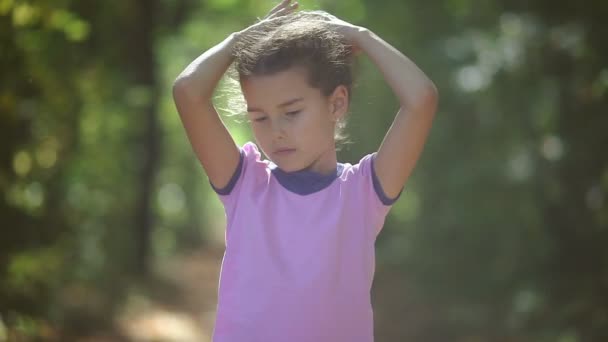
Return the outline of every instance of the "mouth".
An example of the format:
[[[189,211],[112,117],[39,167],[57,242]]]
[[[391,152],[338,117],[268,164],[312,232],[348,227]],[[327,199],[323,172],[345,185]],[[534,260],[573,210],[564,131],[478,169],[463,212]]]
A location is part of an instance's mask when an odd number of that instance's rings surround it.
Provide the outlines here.
[[[282,156],[290,154],[296,151],[292,148],[278,148],[280,149],[276,149],[273,153],[275,155]]]

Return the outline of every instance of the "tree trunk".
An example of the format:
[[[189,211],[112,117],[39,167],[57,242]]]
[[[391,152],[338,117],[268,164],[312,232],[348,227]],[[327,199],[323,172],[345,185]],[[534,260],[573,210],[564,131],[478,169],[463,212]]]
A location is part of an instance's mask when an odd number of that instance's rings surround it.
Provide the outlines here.
[[[155,22],[158,5],[157,0],[138,0],[133,3],[134,9],[134,16],[131,29],[129,30],[128,51],[130,69],[132,73],[132,79],[136,86],[146,90],[147,101],[141,105],[138,117],[142,118],[141,144],[141,162],[139,187],[136,207],[134,233],[135,240],[134,271],[140,275],[144,275],[148,272],[151,247],[151,239],[153,223],[153,187],[160,160],[160,143],[159,124],[156,103],[158,92],[157,81],[155,76],[154,37]]]

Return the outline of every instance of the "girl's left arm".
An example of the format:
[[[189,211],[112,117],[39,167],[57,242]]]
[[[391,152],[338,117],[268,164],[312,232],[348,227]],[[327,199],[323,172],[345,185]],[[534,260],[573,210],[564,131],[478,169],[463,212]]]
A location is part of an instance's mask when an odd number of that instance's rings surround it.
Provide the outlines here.
[[[432,81],[409,59],[396,49],[369,30],[361,27],[351,26],[351,31],[349,35],[356,48],[364,51],[379,69],[399,100],[400,108],[381,145],[378,150],[374,164],[376,174],[386,195],[390,198],[395,198],[400,192],[412,172],[425,144],[436,111],[438,99],[438,92]]]

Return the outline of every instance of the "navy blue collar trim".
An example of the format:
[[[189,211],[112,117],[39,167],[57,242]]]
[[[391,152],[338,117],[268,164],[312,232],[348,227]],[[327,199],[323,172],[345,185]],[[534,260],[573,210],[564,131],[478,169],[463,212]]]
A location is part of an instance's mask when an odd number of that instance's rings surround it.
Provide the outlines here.
[[[344,169],[344,164],[338,163],[335,171],[327,175],[323,175],[317,172],[307,170],[303,170],[291,172],[286,172],[277,167],[273,162],[269,164],[272,173],[280,184],[285,188],[290,191],[300,195],[308,195],[317,192],[326,188],[337,178],[341,175]]]

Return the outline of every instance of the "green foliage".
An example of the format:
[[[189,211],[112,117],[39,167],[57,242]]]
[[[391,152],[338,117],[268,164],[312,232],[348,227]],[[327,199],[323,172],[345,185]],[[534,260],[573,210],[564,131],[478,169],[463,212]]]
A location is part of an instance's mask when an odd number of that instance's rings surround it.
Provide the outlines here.
[[[412,58],[436,82],[440,92],[440,107],[425,150],[399,201],[395,205],[378,240],[378,267],[374,292],[377,341],[417,340],[426,341],[602,341],[608,339],[607,269],[608,215],[608,139],[608,52],[604,22],[608,9],[605,1],[574,3],[451,0],[437,1],[302,1],[301,9],[323,9],[371,29]],[[0,279],[0,340],[15,336],[44,338],[60,331],[82,333],[110,323],[131,284],[161,261],[185,250],[223,243],[224,213],[190,147],[171,99],[171,82],[187,63],[234,31],[245,27],[274,4],[270,1],[213,0],[200,3],[167,1],[83,3],[75,1],[32,1],[0,0]],[[353,141],[339,156],[352,163],[378,146],[399,105],[375,66],[365,57],[360,62],[348,132]],[[252,138],[246,124],[229,115],[236,87],[226,77],[217,93],[216,103],[239,144]]]

